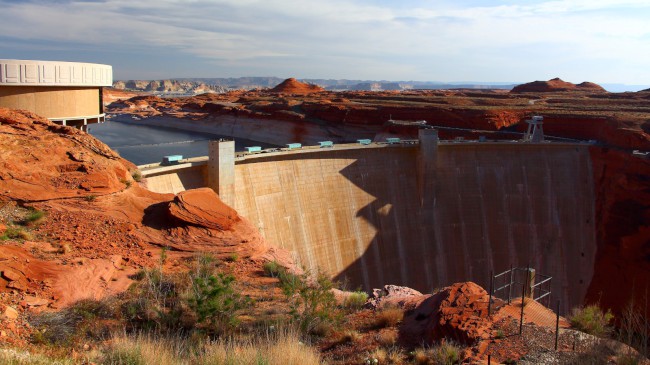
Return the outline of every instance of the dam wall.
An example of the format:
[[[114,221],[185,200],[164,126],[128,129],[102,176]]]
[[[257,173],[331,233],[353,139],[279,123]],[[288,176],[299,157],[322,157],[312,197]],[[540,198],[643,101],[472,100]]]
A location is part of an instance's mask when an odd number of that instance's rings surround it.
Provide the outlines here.
[[[518,143],[430,143],[425,141],[421,144],[357,148],[336,148],[312,152],[261,154],[234,161],[235,185],[229,204],[254,224],[271,243],[295,252],[303,265],[313,270],[323,270],[354,288],[373,289],[387,284],[406,285],[424,292],[456,282],[470,280],[488,288],[491,271],[498,273],[514,266],[524,267],[529,264],[540,273],[552,276],[553,298],[561,299],[564,310],[581,304],[593,274],[596,246],[594,219],[594,198],[590,156],[586,146],[557,143],[530,144]],[[156,184],[174,174],[163,174],[149,179]],[[202,171],[193,166],[194,185]]]

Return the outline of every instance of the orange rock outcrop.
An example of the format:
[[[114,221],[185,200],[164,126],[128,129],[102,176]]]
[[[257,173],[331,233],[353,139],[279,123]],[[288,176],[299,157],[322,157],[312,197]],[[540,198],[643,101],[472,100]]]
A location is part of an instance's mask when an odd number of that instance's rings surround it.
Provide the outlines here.
[[[599,92],[607,92],[604,88],[594,83],[588,82],[583,82],[579,84],[575,84],[561,80],[560,78],[556,78],[546,81],[536,81],[515,86],[511,91],[512,93],[529,92],[555,92],[576,91]]]
[[[294,78],[288,78],[278,85],[271,89],[271,92],[279,93],[294,94],[305,94],[316,93],[321,92],[326,90],[317,85],[305,83],[299,81]]]
[[[452,340],[465,345],[474,345],[477,341],[489,338],[491,334],[492,323],[488,316],[487,306],[489,299],[489,295],[483,288],[472,282],[464,282],[451,285],[434,294],[421,297],[421,301],[413,308],[407,308],[403,322],[400,328],[400,340],[416,345],[436,343],[444,339]]]
[[[131,176],[136,167],[91,136],[74,128],[60,126],[29,112],[0,109],[0,218],[4,231],[10,228],[23,232],[21,238],[11,238],[0,245],[0,294],[0,304],[22,309],[59,308],[84,298],[99,298],[125,290],[131,283],[129,276],[141,268],[157,264],[160,247],[172,247],[169,265],[178,265],[178,258],[201,252],[225,258],[231,255],[256,259],[276,259],[286,266],[292,265],[290,256],[280,250],[270,248],[254,226],[220,201],[217,195],[210,189],[187,191],[176,197],[170,194],[156,194],[145,189]],[[34,210],[43,212],[43,218],[37,223],[21,226],[14,223]]]

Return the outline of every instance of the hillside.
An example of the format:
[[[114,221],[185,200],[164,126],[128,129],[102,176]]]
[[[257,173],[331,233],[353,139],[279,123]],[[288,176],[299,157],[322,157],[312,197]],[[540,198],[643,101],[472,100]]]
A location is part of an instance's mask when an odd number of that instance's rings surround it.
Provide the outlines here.
[[[575,84],[561,80],[560,78],[556,78],[546,81],[536,81],[515,86],[511,91],[512,93],[531,92],[562,92],[573,91],[596,92],[607,92],[604,88],[594,83],[588,82],[583,82],[579,84]]]
[[[302,82],[299,81],[294,78],[290,78],[285,80],[270,90],[272,92],[276,93],[299,94],[307,94],[325,91],[322,87],[315,85]]]

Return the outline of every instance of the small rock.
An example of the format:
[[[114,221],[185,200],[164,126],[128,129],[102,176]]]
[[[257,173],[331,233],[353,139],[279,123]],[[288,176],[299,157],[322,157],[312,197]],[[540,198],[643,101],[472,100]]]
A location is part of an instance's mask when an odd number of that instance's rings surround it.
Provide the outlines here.
[[[27,306],[34,307],[46,305],[50,302],[46,299],[33,296],[26,296],[24,300],[20,303],[22,304],[23,303]]]
[[[25,291],[27,288],[26,284],[20,281],[12,281],[8,283],[6,287],[9,288],[18,290],[23,291]]]
[[[10,281],[15,281],[20,280],[22,276],[17,272],[14,270],[7,268],[2,271],[2,277]]]
[[[4,316],[7,318],[11,320],[13,320],[17,319],[19,314],[17,310],[14,308],[10,306],[7,306],[4,312]]]

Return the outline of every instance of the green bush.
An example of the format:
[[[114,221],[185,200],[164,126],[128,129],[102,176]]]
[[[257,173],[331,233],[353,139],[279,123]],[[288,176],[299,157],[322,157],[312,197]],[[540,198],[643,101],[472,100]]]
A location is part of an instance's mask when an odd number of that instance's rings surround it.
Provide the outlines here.
[[[264,262],[263,268],[265,275],[269,277],[273,277],[275,278],[280,276],[280,274],[285,272],[285,268],[282,266],[276,261],[269,261],[265,263]]]
[[[22,223],[27,225],[30,224],[35,224],[41,221],[45,216],[45,212],[37,209],[31,208],[29,208],[29,212],[25,218],[23,219]]]
[[[3,234],[4,235],[0,236],[0,240],[7,240],[11,239],[18,240],[28,240],[32,239],[32,238],[31,234],[21,227],[7,226],[7,228]]]
[[[343,305],[345,308],[352,309],[357,309],[362,308],[365,304],[368,298],[368,294],[362,291],[356,291],[351,294],[345,298]]]
[[[139,182],[142,180],[142,174],[140,170],[136,170],[132,171],[131,175],[134,181]]]
[[[234,290],[233,285],[236,279],[231,275],[226,275],[222,273],[217,273],[216,275],[202,276],[195,276],[191,278],[191,294],[188,303],[197,316],[197,323],[207,323],[211,330],[223,330],[231,328],[237,325],[237,320],[235,314],[237,310],[247,307],[250,303],[250,299],[242,296]]]
[[[459,364],[461,360],[461,348],[453,343],[448,342],[444,342],[432,348],[432,358],[435,364],[448,365]]]
[[[590,305],[582,308],[574,308],[570,317],[571,325],[578,330],[592,335],[601,337],[609,335],[612,331],[612,327],[610,324],[614,317],[610,309],[605,312],[597,305]]]
[[[342,315],[336,306],[336,300],[333,292],[334,284],[324,273],[318,273],[312,281],[307,272],[299,275],[283,271],[279,277],[282,290],[289,300],[291,308],[291,312],[303,332],[315,335],[323,335],[328,333],[330,329],[339,325],[342,319]]]

